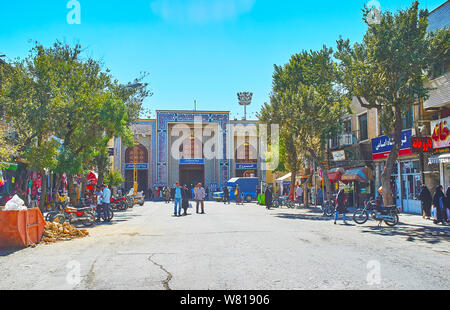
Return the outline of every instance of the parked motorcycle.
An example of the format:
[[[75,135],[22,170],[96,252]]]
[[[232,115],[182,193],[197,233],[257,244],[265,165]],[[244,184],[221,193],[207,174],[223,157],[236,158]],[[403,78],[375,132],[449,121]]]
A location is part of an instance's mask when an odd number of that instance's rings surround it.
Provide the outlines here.
[[[77,207],[59,205],[60,211],[57,213],[52,213],[48,215],[48,221],[57,223],[62,224],[66,222],[73,224],[80,222],[86,227],[92,226],[95,222],[95,215],[94,206],[87,206],[83,204]]]
[[[97,205],[95,209],[96,215],[96,221],[99,222],[102,220],[105,222],[111,222],[114,216],[114,213],[111,205],[109,205],[101,204]]]
[[[371,218],[375,220],[379,221],[379,225],[380,227],[383,220],[387,225],[392,227],[397,225],[399,222],[399,216],[400,210],[395,206],[389,206],[385,207],[377,205],[376,201],[372,199],[364,202],[364,208],[360,208],[356,210],[353,216],[353,220],[358,224],[363,224],[367,222]]]
[[[112,210],[117,212],[120,211],[125,211],[129,208],[128,207],[126,200],[126,197],[118,197],[116,198],[111,198],[111,204]]]
[[[272,202],[272,207],[275,208],[284,207],[282,206],[289,208],[295,208],[295,203],[287,196],[283,196],[285,197],[275,197]]]

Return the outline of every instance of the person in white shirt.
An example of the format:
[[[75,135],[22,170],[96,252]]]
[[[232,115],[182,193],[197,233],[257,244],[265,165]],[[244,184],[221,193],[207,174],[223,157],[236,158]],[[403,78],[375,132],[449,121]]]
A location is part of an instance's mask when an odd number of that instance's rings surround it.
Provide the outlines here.
[[[295,198],[298,203],[301,204],[303,199],[303,190],[301,186],[299,185],[297,185],[297,188],[295,194]]]
[[[196,188],[195,192],[195,196],[194,198],[196,202],[196,213],[199,213],[199,203],[201,206],[202,211],[201,214],[205,214],[204,209],[204,201],[206,196],[206,192],[201,183],[199,183]]]

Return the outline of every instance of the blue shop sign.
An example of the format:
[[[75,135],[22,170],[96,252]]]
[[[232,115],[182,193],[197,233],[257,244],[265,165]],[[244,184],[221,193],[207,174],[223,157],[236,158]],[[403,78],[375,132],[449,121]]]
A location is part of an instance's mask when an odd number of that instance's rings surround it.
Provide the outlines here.
[[[203,159],[180,159],[180,165],[203,165],[205,164],[205,160]]]
[[[372,139],[372,149],[373,159],[380,159],[388,157],[389,153],[391,152],[393,147],[393,143],[388,136],[383,136]],[[400,148],[400,155],[409,155],[411,147],[411,143],[412,131],[413,130],[409,129],[402,132],[402,144]]]
[[[256,170],[258,167],[259,166],[255,163],[236,163],[236,170]]]
[[[148,170],[149,167],[148,163],[136,163],[136,169],[139,170]],[[125,170],[134,170],[134,163],[126,163],[125,166]]]

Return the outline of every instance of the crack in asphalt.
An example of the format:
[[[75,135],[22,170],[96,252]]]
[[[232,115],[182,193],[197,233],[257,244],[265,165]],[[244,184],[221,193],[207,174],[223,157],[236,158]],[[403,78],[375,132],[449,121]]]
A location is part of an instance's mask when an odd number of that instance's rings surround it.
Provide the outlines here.
[[[152,258],[155,254],[153,254],[148,258],[153,264],[157,266],[166,273],[167,273],[167,277],[166,280],[161,281],[161,282],[166,290],[171,290],[170,286],[169,288],[169,283],[173,277],[171,273],[165,269],[162,265],[155,262]]]

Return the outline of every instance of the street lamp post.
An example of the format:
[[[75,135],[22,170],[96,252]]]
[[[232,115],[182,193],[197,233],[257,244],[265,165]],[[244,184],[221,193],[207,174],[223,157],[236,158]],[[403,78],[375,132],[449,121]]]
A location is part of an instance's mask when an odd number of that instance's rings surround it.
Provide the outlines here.
[[[240,106],[244,106],[244,120],[247,120],[247,116],[246,107],[251,104],[253,93],[249,92],[241,92],[237,94]]]

